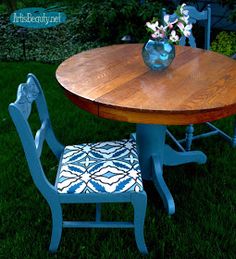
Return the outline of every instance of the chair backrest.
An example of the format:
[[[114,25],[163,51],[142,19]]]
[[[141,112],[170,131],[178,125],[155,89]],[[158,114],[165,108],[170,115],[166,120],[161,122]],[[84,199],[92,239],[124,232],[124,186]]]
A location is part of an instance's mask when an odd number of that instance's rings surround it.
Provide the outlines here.
[[[64,148],[57,140],[51,127],[51,125],[48,111],[45,98],[39,82],[36,77],[32,74],[28,74],[26,83],[23,83],[19,85],[17,93],[17,98],[15,102],[9,105],[9,112],[14,123],[21,140],[28,164],[30,171],[32,177],[35,184],[40,191],[44,195],[42,196],[47,196],[50,191],[55,191],[54,187],[51,185],[45,176],[41,163],[40,158],[44,141],[45,139],[54,154],[59,159],[62,152]],[[34,136],[28,121],[32,107],[32,103],[35,101],[38,112],[41,125],[40,129],[36,133],[34,138]]]
[[[185,6],[184,10],[188,10],[189,14],[189,22],[193,24],[193,25],[198,21],[202,21],[204,25],[205,37],[205,39],[204,48],[208,50],[210,49],[210,41],[211,21],[211,8],[209,4],[206,9],[200,12],[195,7],[191,6]],[[196,40],[191,30],[191,34],[189,38],[189,45],[192,47],[196,47]],[[186,38],[184,35],[180,38],[180,43],[178,43],[182,46],[186,45]],[[178,16],[174,13],[175,14],[170,15],[170,21],[173,22],[177,17]],[[162,13],[163,17],[167,14],[165,8],[163,8]]]

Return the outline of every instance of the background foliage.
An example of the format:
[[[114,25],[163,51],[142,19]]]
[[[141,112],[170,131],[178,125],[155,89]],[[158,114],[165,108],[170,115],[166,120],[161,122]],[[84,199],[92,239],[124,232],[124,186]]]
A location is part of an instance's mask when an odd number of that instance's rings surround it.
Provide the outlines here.
[[[218,34],[215,41],[212,43],[211,48],[212,50],[228,56],[230,56],[236,53],[236,33],[234,32],[227,32],[223,31]]]
[[[0,43],[3,47],[0,52],[0,60],[20,60],[24,59],[23,50],[23,41],[25,41],[26,56],[27,60],[33,60],[46,62],[50,63],[54,62],[58,62],[82,50],[108,44],[121,43],[121,38],[127,34],[131,34],[134,41],[144,41],[146,36],[145,22],[155,16],[160,16],[162,1],[157,1],[151,0],[142,5],[136,0],[116,0],[66,1],[58,3],[50,3],[50,1],[38,1],[24,0],[17,3],[17,8],[37,6],[48,7],[54,7],[65,12],[68,18],[66,23],[53,28],[36,30],[32,29],[26,30],[26,35],[22,37],[20,28],[9,23],[9,12],[0,15]],[[10,5],[15,7],[15,4]]]
[[[174,6],[170,1],[164,1],[146,0],[144,4],[140,4],[139,0],[93,0],[89,1],[85,0],[80,0],[62,1],[58,2],[47,0],[37,0],[39,1],[28,0],[16,1],[11,0],[7,1],[0,1],[0,10],[3,14],[0,14],[0,43],[1,47],[0,54],[0,60],[15,61],[26,60],[39,61],[47,63],[58,63],[72,55],[86,49],[102,46],[110,44],[122,43],[121,38],[125,35],[131,35],[134,42],[145,42],[149,36],[146,32],[145,23],[155,17],[160,17],[162,7],[167,7],[170,13]],[[9,23],[9,13],[16,8],[31,7],[33,6],[52,7],[65,12],[67,16],[66,24],[62,24],[56,27],[45,29],[28,29],[24,30]],[[212,49],[227,55],[231,55],[235,53],[235,33],[230,33],[224,32],[218,36],[216,40],[212,44]],[[199,42],[199,46],[201,46],[203,32],[201,27],[195,25],[195,35]]]

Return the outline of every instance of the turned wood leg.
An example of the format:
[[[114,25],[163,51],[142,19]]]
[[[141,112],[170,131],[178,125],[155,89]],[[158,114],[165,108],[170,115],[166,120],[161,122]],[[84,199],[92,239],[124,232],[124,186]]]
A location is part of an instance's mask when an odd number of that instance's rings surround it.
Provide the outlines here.
[[[186,129],[186,140],[185,138],[186,144],[186,151],[190,151],[191,149],[193,135],[194,129],[193,124],[191,124],[187,126]]]

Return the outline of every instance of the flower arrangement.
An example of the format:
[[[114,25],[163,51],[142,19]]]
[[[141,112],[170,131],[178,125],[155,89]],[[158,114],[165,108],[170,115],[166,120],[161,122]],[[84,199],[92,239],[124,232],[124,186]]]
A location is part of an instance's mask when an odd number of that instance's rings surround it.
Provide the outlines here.
[[[178,44],[181,37],[183,35],[188,38],[191,34],[192,24],[189,23],[189,19],[188,10],[185,10],[186,3],[185,5],[184,3],[180,6],[178,6],[175,12],[176,16],[176,18],[174,21],[170,21],[170,15],[165,15],[164,18],[164,25],[159,25],[159,21],[158,20],[154,18],[151,22],[147,22],[146,25],[148,27],[148,31],[152,33],[151,36],[155,39],[161,39],[166,38],[168,39],[170,43],[174,43]]]

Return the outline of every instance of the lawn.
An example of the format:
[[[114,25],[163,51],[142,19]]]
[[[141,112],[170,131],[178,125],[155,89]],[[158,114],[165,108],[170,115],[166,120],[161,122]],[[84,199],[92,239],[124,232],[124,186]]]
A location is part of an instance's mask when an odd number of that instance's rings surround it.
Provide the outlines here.
[[[1,145],[0,158],[0,258],[142,258],[137,250],[132,230],[78,229],[64,229],[60,246],[56,256],[48,253],[51,231],[51,219],[49,207],[32,182],[22,148],[14,126],[8,114],[7,108],[9,103],[14,101],[18,84],[24,82],[28,72],[34,73],[40,81],[46,97],[54,131],[61,142],[65,144],[70,144],[117,139],[128,137],[135,129],[135,125],[107,120],[99,118],[80,110],[65,97],[55,78],[56,65],[50,65],[33,62],[8,63],[3,61],[0,65],[0,85],[1,89],[0,104],[0,141]],[[235,190],[236,182],[236,150],[218,137],[218,136],[200,140],[194,143],[193,148],[202,150],[208,155],[208,162],[204,165],[191,164],[182,166],[165,168],[164,176],[176,202],[176,214],[169,218],[165,212],[160,199],[156,194],[149,193],[148,205],[145,226],[145,233],[146,241],[149,251],[147,258],[235,258],[236,250],[235,242],[236,238],[236,194]],[[95,213],[95,205],[66,205],[63,209],[65,219],[93,220]],[[132,219],[133,211],[131,206],[127,204],[104,205],[102,219],[107,220]],[[51,181],[53,182],[57,167],[57,161],[45,146],[42,161],[45,171]],[[232,134],[233,116],[216,122],[217,126]],[[39,124],[37,116],[31,116],[30,121],[35,131]],[[178,127],[173,129],[177,133],[184,131],[184,127]],[[197,131],[204,127],[200,126]]]

